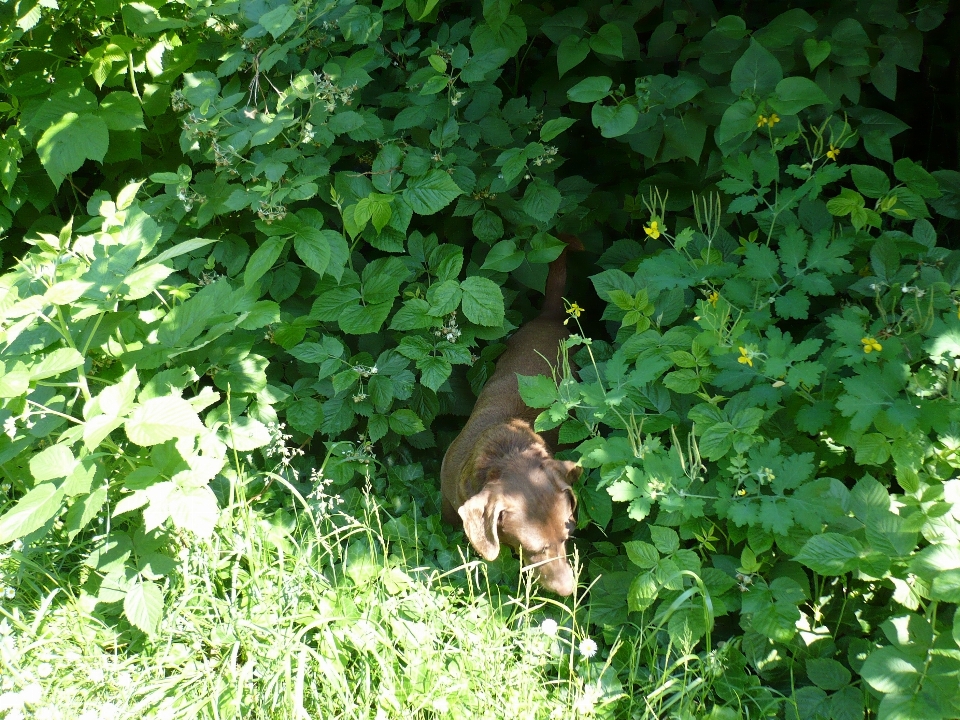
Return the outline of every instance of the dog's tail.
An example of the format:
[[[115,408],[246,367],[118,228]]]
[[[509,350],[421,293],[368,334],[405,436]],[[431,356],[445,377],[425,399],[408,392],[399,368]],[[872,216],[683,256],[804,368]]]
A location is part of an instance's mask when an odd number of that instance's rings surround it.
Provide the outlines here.
[[[550,263],[545,290],[545,297],[540,316],[546,319],[559,319],[564,317],[565,313],[563,298],[566,288],[567,266],[567,256],[568,250],[581,251],[585,249],[578,237],[563,233],[558,237],[567,244],[559,257]]]

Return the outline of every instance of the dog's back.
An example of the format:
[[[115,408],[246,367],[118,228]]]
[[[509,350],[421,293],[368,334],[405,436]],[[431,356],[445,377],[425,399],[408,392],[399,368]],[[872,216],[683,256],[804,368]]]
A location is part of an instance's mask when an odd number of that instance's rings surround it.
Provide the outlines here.
[[[488,427],[514,419],[523,419],[532,425],[540,410],[528,408],[519,395],[517,374],[529,376],[539,375],[552,376],[561,343],[570,335],[563,321],[565,314],[563,299],[566,285],[568,249],[582,250],[583,246],[578,238],[568,235],[560,235],[567,245],[558,258],[550,263],[540,315],[524,324],[506,342],[507,348],[497,360],[496,369],[483,388],[464,428],[451,444],[444,457],[441,472],[441,480],[444,498],[452,503],[456,497],[454,486],[479,435]],[[456,524],[460,521],[454,512],[452,516],[444,503],[444,520]]]
[[[581,470],[572,463],[553,460],[551,442],[535,433],[531,427],[540,410],[526,407],[519,393],[517,375],[553,375],[563,340],[569,336],[564,321],[563,295],[566,283],[566,249],[550,264],[541,314],[521,327],[507,342],[507,348],[497,361],[496,370],[485,385],[466,424],[445,453],[441,470],[442,508],[444,520],[457,526],[462,522],[470,542],[487,559],[494,559],[499,551],[499,532],[507,544],[523,548],[528,558],[539,564],[537,572],[543,585],[564,596],[576,589],[572,571],[565,557],[565,543],[571,528],[571,516],[576,503],[569,486],[578,478]],[[582,249],[579,239],[562,236],[569,248]],[[508,509],[509,527],[501,520]]]

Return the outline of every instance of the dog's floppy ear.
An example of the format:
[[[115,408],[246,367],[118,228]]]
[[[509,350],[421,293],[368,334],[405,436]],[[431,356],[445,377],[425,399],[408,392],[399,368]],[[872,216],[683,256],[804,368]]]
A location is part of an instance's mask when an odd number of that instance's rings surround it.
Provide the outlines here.
[[[465,533],[468,539],[475,549],[485,560],[492,561],[497,559],[500,551],[500,544],[498,534],[498,523],[504,508],[498,493],[491,492],[489,487],[467,500],[457,511],[462,519]]]
[[[582,467],[571,461],[555,461],[560,474],[564,482],[572,486],[580,477],[582,473]]]

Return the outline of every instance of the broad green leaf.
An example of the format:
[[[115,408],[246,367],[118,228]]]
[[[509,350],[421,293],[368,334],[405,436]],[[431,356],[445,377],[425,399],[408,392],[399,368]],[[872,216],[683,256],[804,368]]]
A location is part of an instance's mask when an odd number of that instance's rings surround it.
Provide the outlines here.
[[[469,321],[480,325],[497,327],[503,325],[504,315],[504,303],[502,291],[494,282],[486,278],[474,276],[465,279],[460,285],[463,292],[462,301],[462,311]]]
[[[271,269],[286,245],[286,238],[274,236],[266,239],[249,258],[244,273],[244,285],[249,287],[259,280],[263,275]]]
[[[31,474],[38,483],[43,481],[67,477],[74,471],[76,464],[73,454],[67,446],[62,444],[55,444],[39,452],[30,458],[29,465]]]
[[[45,482],[37,485],[27,493],[9,510],[0,519],[0,544],[5,544],[35,531],[42,527],[60,511],[64,495],[64,489],[50,482]]]
[[[549,407],[559,399],[557,386],[553,380],[542,375],[532,376],[518,375],[517,377],[520,395],[526,405],[531,408],[538,409]]]
[[[808,62],[811,71],[813,70],[829,57],[831,50],[830,42],[826,40],[817,40],[813,38],[807,38],[803,44],[803,52]]]
[[[153,581],[137,580],[129,589],[124,598],[124,613],[130,622],[145,633],[151,636],[156,633],[163,614],[163,595],[159,587]]]
[[[80,352],[72,348],[60,348],[48,354],[36,365],[30,369],[30,380],[35,381],[54,377],[83,365],[84,359]]]
[[[623,49],[622,34],[620,28],[616,25],[612,23],[607,23],[600,27],[596,34],[591,37],[589,44],[591,49],[598,54],[608,55],[623,59]]]
[[[560,117],[548,121],[544,123],[540,130],[540,137],[541,141],[546,142],[552,140],[574,124],[576,120],[564,117]]]
[[[204,427],[197,414],[186,400],[173,396],[164,396],[150,399],[136,407],[124,424],[128,438],[136,444],[146,446],[159,444],[175,438],[192,437],[203,431]]]
[[[627,556],[633,564],[643,569],[651,569],[656,566],[660,559],[660,554],[656,548],[651,544],[643,541],[629,541],[624,544]]]
[[[542,223],[547,223],[554,217],[560,206],[562,199],[561,193],[553,186],[538,179],[528,185],[520,204],[522,209],[533,218]]]
[[[557,48],[557,63],[559,75],[561,78],[570,70],[577,66],[588,56],[591,46],[591,42],[586,38],[581,38],[574,34],[570,34],[564,38]]]
[[[608,96],[612,86],[612,82],[611,78],[603,76],[587,77],[575,85],[567,91],[567,97],[571,102],[588,103],[596,102]]]
[[[322,277],[330,261],[331,251],[329,241],[323,231],[310,226],[304,225],[299,228],[294,238],[294,247],[298,255],[305,265]]]
[[[830,105],[830,100],[820,87],[810,79],[793,75],[778,82],[774,95],[769,102],[770,106],[776,111],[785,115],[791,115],[796,114],[802,110],[813,105]]]
[[[809,658],[806,663],[808,677],[819,687],[825,690],[832,691],[838,690],[846,686],[851,680],[851,672],[837,661],[827,658]]]
[[[422,215],[432,215],[447,206],[462,193],[460,189],[449,175],[441,169],[429,170],[425,175],[407,179],[407,186],[403,193],[403,199],[415,213]]]
[[[894,647],[886,646],[872,652],[863,665],[860,672],[861,676],[876,690],[882,693],[901,695],[910,695],[914,694],[921,680],[921,669],[917,665],[917,661],[908,657]]]
[[[188,530],[202,538],[207,538],[211,536],[219,515],[219,505],[213,492],[207,487],[178,487],[172,489],[167,498],[169,513],[171,519],[176,527],[181,530]]]
[[[774,91],[778,84],[783,78],[783,71],[777,59],[767,50],[755,40],[751,40],[750,44],[744,53],[733,66],[731,73],[730,89],[735,95],[739,96],[746,91],[759,96],[764,96]]]
[[[58,188],[67,175],[79,169],[87,159],[102,162],[109,146],[109,132],[106,122],[100,117],[88,114],[79,115],[73,112],[67,112],[61,119],[46,130],[37,144],[37,153],[50,178]]]
[[[411,409],[400,409],[391,414],[389,420],[389,426],[395,432],[403,436],[415,434],[424,430],[424,425],[418,416]]]
[[[863,550],[862,545],[855,538],[831,532],[811,537],[793,559],[806,565],[820,575],[841,575],[856,569],[859,558]]]
[[[889,192],[891,185],[887,174],[880,169],[869,165],[858,165],[851,165],[851,176],[858,190],[865,196],[871,198],[879,198],[884,196]]]
[[[292,5],[283,4],[259,16],[259,24],[265,29],[276,39],[280,37],[297,19],[297,12]]]
[[[632,131],[639,118],[639,111],[635,105],[628,102],[615,106],[596,104],[592,107],[591,117],[593,125],[601,130],[601,136],[609,138],[618,137]]]
[[[450,375],[452,371],[452,365],[446,358],[430,355],[417,360],[417,367],[421,372],[421,381],[423,385],[436,392],[447,379]]]

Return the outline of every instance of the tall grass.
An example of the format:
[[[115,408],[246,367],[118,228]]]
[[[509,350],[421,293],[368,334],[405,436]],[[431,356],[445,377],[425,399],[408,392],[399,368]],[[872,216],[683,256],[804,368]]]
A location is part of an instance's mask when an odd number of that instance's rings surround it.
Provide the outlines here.
[[[511,593],[487,581],[483,563],[467,562],[447,573],[420,565],[408,547],[391,546],[384,538],[376,505],[367,498],[360,518],[335,509],[323,483],[306,499],[278,474],[245,480],[239,476],[211,540],[201,543],[179,536],[181,569],[166,589],[167,605],[159,632],[150,639],[127,624],[113,607],[96,603],[86,588],[91,579],[58,558],[56,533],[39,545],[11,549],[1,562],[9,595],[0,608],[0,662],[3,670],[0,715],[17,720],[22,717],[111,720],[115,718],[405,718],[561,718],[592,712],[617,695],[618,688],[598,689],[594,644],[584,643],[575,608],[537,597],[528,584]],[[266,483],[273,489],[248,498],[244,488]]]

